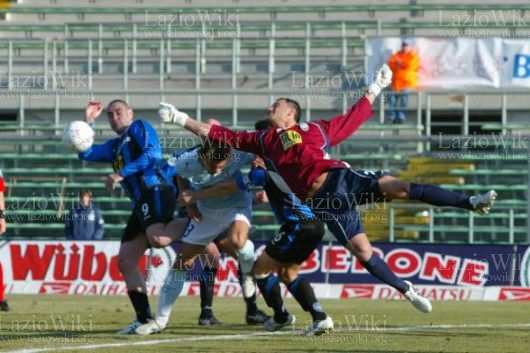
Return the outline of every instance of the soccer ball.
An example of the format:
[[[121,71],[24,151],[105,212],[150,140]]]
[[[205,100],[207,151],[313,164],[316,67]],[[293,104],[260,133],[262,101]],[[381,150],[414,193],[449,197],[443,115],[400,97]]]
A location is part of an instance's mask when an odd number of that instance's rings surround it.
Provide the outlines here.
[[[94,131],[86,122],[82,121],[73,121],[65,128],[63,140],[66,144],[73,146],[78,152],[83,152],[89,149],[92,145],[94,141]]]

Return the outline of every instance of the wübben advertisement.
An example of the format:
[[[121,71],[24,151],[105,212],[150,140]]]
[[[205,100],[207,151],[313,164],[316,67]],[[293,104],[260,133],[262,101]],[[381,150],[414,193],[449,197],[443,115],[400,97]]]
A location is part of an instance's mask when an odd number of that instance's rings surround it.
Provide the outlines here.
[[[384,258],[392,271],[402,278],[412,281],[424,295],[433,300],[530,300],[530,247],[526,245],[467,245],[374,243],[375,252]],[[119,241],[86,242],[64,241],[9,241],[0,244],[0,256],[7,293],[34,294],[121,295],[126,294],[126,288],[118,266]],[[360,262],[349,254],[342,246],[332,243],[323,243],[311,255],[303,265],[301,273],[312,282],[319,298],[346,298],[401,299],[401,295],[392,288],[379,282],[365,270]],[[138,264],[146,277],[150,294],[157,294],[164,278],[176,255],[172,248],[149,250]],[[217,296],[241,296],[237,273],[238,266],[234,259],[225,256],[220,262],[215,289]],[[188,295],[199,295],[199,285],[191,274],[184,291]],[[257,242],[258,251],[263,250],[264,242]],[[199,271],[202,264],[198,259],[195,272]]]

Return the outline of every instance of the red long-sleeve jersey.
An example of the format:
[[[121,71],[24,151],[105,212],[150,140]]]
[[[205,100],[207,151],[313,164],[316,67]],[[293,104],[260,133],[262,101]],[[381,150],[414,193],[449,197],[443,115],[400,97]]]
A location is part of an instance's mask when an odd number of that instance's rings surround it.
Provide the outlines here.
[[[323,120],[298,124],[288,129],[273,128],[263,131],[254,132],[244,131],[235,131],[219,126],[212,126],[209,133],[208,138],[226,142],[238,149],[256,154],[265,159],[284,179],[291,189],[303,201],[312,184],[318,176],[331,169],[348,167],[344,162],[331,159],[325,149],[336,145],[347,138],[372,116],[372,107],[367,98],[363,97],[343,115],[339,115],[327,121]]]

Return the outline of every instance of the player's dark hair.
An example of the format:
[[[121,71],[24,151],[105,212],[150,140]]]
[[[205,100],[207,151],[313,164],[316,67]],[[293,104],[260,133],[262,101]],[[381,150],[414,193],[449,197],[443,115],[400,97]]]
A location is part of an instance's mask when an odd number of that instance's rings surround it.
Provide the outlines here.
[[[128,109],[130,108],[128,104],[125,100],[119,99],[114,99],[107,105],[107,109],[113,105],[114,104],[118,103],[123,105]]]
[[[291,106],[295,111],[295,119],[297,123],[300,122],[301,114],[301,108],[299,103],[295,100],[289,98],[281,97],[283,98],[278,98],[278,100],[283,100]]]
[[[271,126],[269,121],[268,119],[264,119],[262,120],[256,121],[254,125],[255,130],[259,131],[260,130],[265,130],[269,128]]]
[[[210,140],[211,139],[206,139],[201,146],[199,150],[199,154],[201,157],[211,161],[219,162],[228,159],[230,156],[231,150],[231,146],[223,142]]]

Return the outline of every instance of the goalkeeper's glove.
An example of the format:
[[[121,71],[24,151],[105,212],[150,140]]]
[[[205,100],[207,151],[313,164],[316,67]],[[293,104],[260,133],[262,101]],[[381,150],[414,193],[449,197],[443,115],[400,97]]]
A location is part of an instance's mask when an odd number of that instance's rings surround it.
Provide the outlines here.
[[[190,117],[185,113],[180,111],[171,104],[162,102],[160,102],[159,111],[158,109],[158,114],[163,123],[172,123],[177,124],[183,127],[186,121]]]
[[[377,71],[375,81],[368,86],[368,93],[378,96],[384,88],[390,85],[392,81],[392,72],[388,65],[385,64]]]

